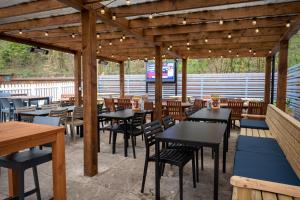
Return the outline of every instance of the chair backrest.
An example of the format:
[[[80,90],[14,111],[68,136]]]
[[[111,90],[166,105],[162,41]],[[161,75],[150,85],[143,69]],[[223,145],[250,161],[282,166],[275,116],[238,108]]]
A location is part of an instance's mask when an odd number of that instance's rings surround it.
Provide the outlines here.
[[[263,115],[265,114],[265,103],[263,102],[254,101],[250,101],[248,107],[248,112],[247,112],[248,114]]]
[[[163,132],[163,128],[162,127],[160,121],[156,120],[155,121],[145,124],[142,127],[143,132],[145,140],[146,149],[146,153],[149,154],[150,148],[152,146],[155,144],[155,138],[156,134]]]
[[[114,99],[110,98],[104,98],[104,102],[105,106],[107,112],[115,112],[116,110],[115,106]]]
[[[11,96],[11,94],[7,92],[4,92],[0,91],[0,97],[7,97]]]
[[[273,105],[269,104],[267,108],[266,121],[269,127],[270,132],[272,136],[276,139],[290,164],[297,175],[299,179],[300,177],[300,140],[300,122],[294,118]]]
[[[10,102],[7,98],[0,98],[0,103],[2,108],[10,108],[11,107]]]
[[[198,109],[201,109],[205,107],[205,101],[204,101],[201,99],[195,99],[194,101],[194,105],[193,106]]]
[[[119,98],[118,100],[117,98],[117,103],[118,107],[120,107],[124,109],[131,109],[132,107],[131,101],[130,98]]]
[[[59,106],[59,104],[47,104],[45,105],[41,105],[41,109],[44,110],[50,109],[50,110],[54,109],[53,110],[58,108]]]
[[[231,110],[231,117],[234,119],[241,119],[242,117],[243,101],[241,100],[229,100],[228,103],[228,108],[232,109]]]
[[[142,126],[145,120],[145,113],[137,112],[135,113],[134,114],[134,115],[132,119],[131,124],[133,127],[137,127]]]
[[[220,98],[220,103],[228,103],[228,98]]]
[[[83,119],[83,114],[84,110],[83,107],[77,106],[75,106],[73,111],[72,118],[75,119]]]
[[[153,110],[154,109],[153,102],[146,101],[145,103],[144,101],[144,109],[147,110]]]
[[[165,130],[175,125],[175,121],[172,117],[168,115],[169,116],[165,116],[162,121],[163,121],[163,125]]]
[[[60,117],[61,119],[65,119],[67,117],[68,113],[68,109],[66,108],[64,109],[56,109],[50,110],[49,117]]]
[[[167,101],[167,114],[174,118],[176,120],[181,120],[183,117],[181,102],[179,101]]]
[[[16,107],[15,113],[17,114],[21,112],[29,112],[37,110],[36,109],[36,107],[18,107],[17,109]]]
[[[97,111],[98,115],[102,113],[103,113],[103,104],[101,103],[102,104],[97,104]]]
[[[73,96],[71,97],[69,97],[69,101],[71,104],[75,104],[75,97]]]
[[[12,101],[14,105],[15,108],[22,107],[24,107],[24,102],[20,99],[13,99]]]
[[[52,117],[44,116],[46,117],[42,116],[37,116],[33,118],[33,123],[36,124],[42,124],[54,126],[59,126],[60,124],[60,117]]]

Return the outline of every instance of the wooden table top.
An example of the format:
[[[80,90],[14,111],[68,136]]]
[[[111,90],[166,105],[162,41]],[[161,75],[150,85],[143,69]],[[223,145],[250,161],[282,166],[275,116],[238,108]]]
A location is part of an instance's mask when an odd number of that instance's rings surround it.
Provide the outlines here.
[[[204,108],[199,110],[187,118],[191,120],[202,121],[209,121],[222,122],[226,122],[229,120],[231,112],[231,109],[224,108],[216,109],[210,109]]]
[[[28,144],[27,148],[35,146],[31,144],[32,139],[39,138],[43,139],[42,138],[49,135],[53,134],[53,138],[58,131],[62,131],[65,128],[61,127],[58,127],[46,125],[34,124],[29,123],[12,121],[13,122],[1,123],[0,124],[0,155],[4,155],[11,152],[9,151],[13,146],[14,150],[21,150],[25,148],[24,146],[19,149],[16,146],[20,143],[28,140]],[[54,137],[53,140],[55,139]],[[49,144],[49,139],[48,142]]]

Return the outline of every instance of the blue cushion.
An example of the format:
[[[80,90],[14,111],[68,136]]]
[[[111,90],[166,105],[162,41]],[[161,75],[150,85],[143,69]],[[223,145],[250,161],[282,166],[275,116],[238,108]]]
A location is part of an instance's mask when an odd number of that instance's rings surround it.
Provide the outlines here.
[[[242,128],[246,128],[257,129],[269,130],[269,128],[267,124],[264,120],[260,120],[246,119],[241,119],[240,123],[240,127]]]
[[[239,151],[244,151],[260,153],[266,154],[270,154],[276,156],[285,157],[285,156],[279,145],[275,139],[271,138],[252,137],[250,136],[239,136],[237,142],[236,150]]]
[[[262,180],[280,183],[285,184],[300,186],[300,181],[299,179],[289,164],[287,160],[283,157],[276,156],[269,154],[262,154],[251,152],[241,151],[237,151],[235,157],[233,175]]]

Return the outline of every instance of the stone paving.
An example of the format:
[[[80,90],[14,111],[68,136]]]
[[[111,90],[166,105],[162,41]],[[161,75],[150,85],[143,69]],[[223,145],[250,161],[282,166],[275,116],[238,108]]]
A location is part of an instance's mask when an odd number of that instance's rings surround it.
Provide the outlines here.
[[[121,136],[118,137],[117,144],[116,154],[111,154],[111,146],[108,142],[108,133],[101,133],[101,152],[98,156],[99,174],[93,177],[87,177],[83,176],[83,141],[79,137],[75,143],[69,141],[69,136],[66,136],[66,159],[67,181],[67,195],[70,200],[145,200],[154,199],[154,184],[155,180],[154,171],[155,166],[153,162],[149,164],[144,194],[140,193],[144,163],[145,152],[144,143],[139,136],[137,139],[137,148],[136,146],[137,159],[133,159],[131,146],[129,146],[128,157],[124,157],[123,146],[123,140]],[[184,169],[184,199],[193,200],[200,199],[204,200],[213,199],[213,161],[210,148],[205,148],[204,153],[204,170],[200,172],[200,179],[196,188],[192,188],[192,171],[190,162]],[[219,200],[227,200],[231,199],[232,188],[229,182],[231,175],[237,134],[237,130],[232,130],[229,142],[229,150],[227,154],[227,171],[224,175],[220,168],[219,182]],[[179,199],[178,172],[178,168],[174,166],[173,167],[167,166],[164,175],[161,180],[161,200],[168,200]],[[50,162],[38,167],[40,185],[41,189],[42,199],[48,199],[52,197],[52,163]],[[2,168],[0,179],[0,199],[7,198],[7,170]],[[30,190],[33,185],[32,170],[26,170],[25,187]],[[35,194],[25,199],[36,199]],[[221,160],[222,156],[220,156],[220,166],[221,168]]]

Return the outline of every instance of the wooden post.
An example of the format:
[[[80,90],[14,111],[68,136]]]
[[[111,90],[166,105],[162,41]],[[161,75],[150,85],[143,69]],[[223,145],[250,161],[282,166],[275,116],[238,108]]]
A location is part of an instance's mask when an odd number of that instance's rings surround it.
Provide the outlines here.
[[[286,98],[287,80],[287,70],[288,52],[288,40],[284,40],[280,42],[279,57],[278,73],[277,92],[277,102],[276,104],[278,108],[284,111],[285,111],[286,105]]]
[[[97,143],[97,106],[97,79],[96,56],[96,12],[91,10],[82,10],[81,14],[82,20],[82,41],[83,63],[83,77],[84,117],[84,175],[89,176],[93,176],[98,173],[97,150],[98,150]]]
[[[121,61],[119,64],[119,73],[120,79],[119,77],[120,81],[120,97],[123,98],[124,98],[125,94],[125,79],[124,74],[125,76],[124,67],[124,61]]]
[[[270,92],[271,70],[271,60],[272,60],[270,56],[269,56],[267,57],[266,57],[265,74],[265,80],[264,97],[264,101],[266,105],[270,103]]]
[[[271,59],[272,71],[271,75],[272,79],[271,84],[271,102],[269,103],[273,104],[274,102],[274,93],[275,77],[275,56],[273,55]]]
[[[157,120],[161,120],[162,114],[162,56],[161,52],[162,50],[160,46],[155,46],[155,119]]]
[[[187,59],[182,59],[182,102],[186,102],[187,100]]]
[[[74,54],[74,78],[75,96],[75,104],[76,106],[80,106],[82,104],[81,99],[82,99],[81,90],[82,86],[81,88],[81,53],[82,52],[78,51]]]

